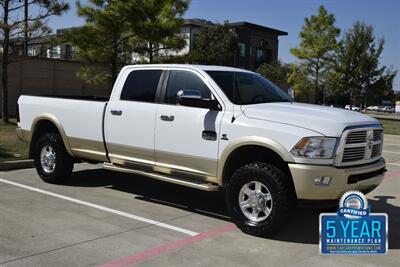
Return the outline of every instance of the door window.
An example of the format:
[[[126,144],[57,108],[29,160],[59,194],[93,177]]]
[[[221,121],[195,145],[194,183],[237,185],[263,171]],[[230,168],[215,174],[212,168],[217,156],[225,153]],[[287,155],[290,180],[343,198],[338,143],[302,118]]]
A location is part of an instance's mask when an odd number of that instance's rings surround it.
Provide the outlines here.
[[[163,70],[135,70],[130,73],[127,78],[123,87],[120,100],[138,101],[143,102],[154,102],[157,90],[158,84]]]
[[[211,92],[205,83],[195,74],[191,72],[187,71],[174,71],[174,70],[170,72],[165,96],[165,103],[172,104],[177,104],[177,92],[181,90],[198,90],[201,94],[202,98],[207,99],[211,99]]]

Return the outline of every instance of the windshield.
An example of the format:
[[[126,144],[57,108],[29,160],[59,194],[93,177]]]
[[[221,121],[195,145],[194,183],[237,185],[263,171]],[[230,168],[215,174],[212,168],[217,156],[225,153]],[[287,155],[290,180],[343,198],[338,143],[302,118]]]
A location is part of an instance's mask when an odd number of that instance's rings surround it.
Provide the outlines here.
[[[230,101],[238,105],[244,105],[274,102],[292,102],[292,98],[274,84],[260,75],[254,73],[246,72],[218,71],[207,71],[207,72],[223,91]]]

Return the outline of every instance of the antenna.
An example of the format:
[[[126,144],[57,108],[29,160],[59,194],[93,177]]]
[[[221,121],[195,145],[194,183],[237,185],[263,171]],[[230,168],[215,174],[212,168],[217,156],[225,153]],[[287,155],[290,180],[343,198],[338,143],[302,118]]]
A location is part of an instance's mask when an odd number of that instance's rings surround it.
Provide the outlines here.
[[[235,99],[236,83],[236,71],[234,71],[233,74],[233,87],[232,85],[233,91],[233,112],[231,122],[232,123],[234,122],[236,118],[235,117]]]

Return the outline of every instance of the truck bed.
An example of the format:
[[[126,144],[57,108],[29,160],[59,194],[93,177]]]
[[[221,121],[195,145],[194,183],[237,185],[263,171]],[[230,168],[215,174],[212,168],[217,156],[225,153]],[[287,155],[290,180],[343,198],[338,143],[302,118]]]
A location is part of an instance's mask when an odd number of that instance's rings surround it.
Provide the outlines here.
[[[60,131],[68,141],[71,148],[71,152],[76,156],[92,160],[106,161],[106,151],[103,140],[103,116],[108,98],[104,97],[90,96],[30,96],[22,95],[18,101],[19,111],[21,119],[19,125],[22,130],[31,131],[36,122],[42,118],[46,120],[51,120],[58,127],[63,127]]]

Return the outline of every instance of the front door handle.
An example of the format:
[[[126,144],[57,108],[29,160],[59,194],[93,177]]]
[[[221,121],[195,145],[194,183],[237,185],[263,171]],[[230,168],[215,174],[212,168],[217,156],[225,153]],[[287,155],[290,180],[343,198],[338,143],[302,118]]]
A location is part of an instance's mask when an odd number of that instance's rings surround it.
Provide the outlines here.
[[[111,114],[117,116],[118,116],[122,115],[122,111],[120,110],[111,110]]]
[[[161,115],[160,119],[164,121],[174,121],[174,116],[170,115],[172,116],[162,115]]]
[[[202,132],[202,139],[209,141],[216,141],[217,139],[217,135],[215,131],[211,131],[205,130]]]

